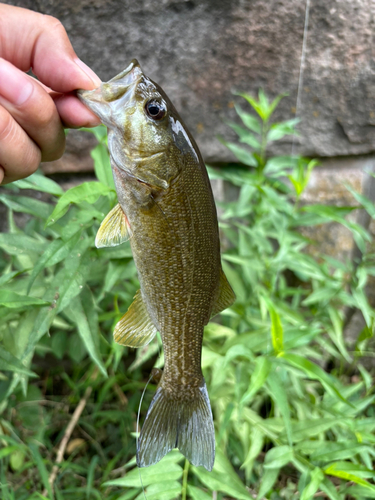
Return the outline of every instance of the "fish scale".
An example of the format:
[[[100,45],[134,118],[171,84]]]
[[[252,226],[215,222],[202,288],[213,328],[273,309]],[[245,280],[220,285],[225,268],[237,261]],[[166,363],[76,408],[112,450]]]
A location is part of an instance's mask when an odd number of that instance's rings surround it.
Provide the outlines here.
[[[137,61],[133,60],[123,72],[93,91],[78,91],[79,98],[108,126],[108,143],[113,174],[119,203],[103,221],[96,239],[97,246],[113,246],[129,239],[141,286],[128,310],[115,327],[114,340],[123,345],[138,347],[148,344],[159,330],[162,339],[165,363],[156,392],[146,416],[138,442],[137,466],[147,466],[157,462],[173,448],[178,447],[191,463],[212,470],[215,453],[215,434],[210,404],[201,365],[203,331],[211,316],[230,306],[236,298],[222,270],[220,258],[220,245],[216,209],[207,172],[196,143],[163,90],[143,73]]]

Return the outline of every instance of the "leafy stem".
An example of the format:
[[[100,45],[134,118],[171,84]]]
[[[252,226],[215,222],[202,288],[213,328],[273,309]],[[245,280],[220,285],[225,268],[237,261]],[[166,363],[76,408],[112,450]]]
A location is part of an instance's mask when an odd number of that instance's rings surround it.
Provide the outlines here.
[[[188,473],[190,464],[188,460],[186,458],[183,473],[182,481],[182,485],[181,496],[182,500],[186,500],[187,496],[188,475]]]

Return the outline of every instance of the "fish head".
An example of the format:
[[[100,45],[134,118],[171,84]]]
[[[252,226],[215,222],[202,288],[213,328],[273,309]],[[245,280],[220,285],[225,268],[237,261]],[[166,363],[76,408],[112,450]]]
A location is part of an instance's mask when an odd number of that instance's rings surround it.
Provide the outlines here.
[[[145,76],[137,60],[133,59],[128,67],[116,76],[107,82],[103,82],[96,90],[81,90],[77,91],[78,96],[82,102],[98,116],[104,125],[108,127],[110,133],[115,134],[125,149],[128,156],[148,157],[166,151],[170,145],[175,142],[173,132],[176,122],[180,123],[177,112],[161,88]]]

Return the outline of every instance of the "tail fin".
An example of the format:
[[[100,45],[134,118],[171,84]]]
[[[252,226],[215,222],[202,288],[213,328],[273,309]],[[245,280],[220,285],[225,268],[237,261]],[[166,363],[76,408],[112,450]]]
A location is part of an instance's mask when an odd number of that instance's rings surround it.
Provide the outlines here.
[[[137,456],[137,466],[146,467],[156,463],[174,448],[178,448],[185,457],[195,466],[204,466],[207,470],[212,471],[215,455],[215,438],[212,414],[205,382],[202,386],[197,388],[195,397],[188,401],[175,400],[160,384],[152,401],[144,422],[138,443]]]

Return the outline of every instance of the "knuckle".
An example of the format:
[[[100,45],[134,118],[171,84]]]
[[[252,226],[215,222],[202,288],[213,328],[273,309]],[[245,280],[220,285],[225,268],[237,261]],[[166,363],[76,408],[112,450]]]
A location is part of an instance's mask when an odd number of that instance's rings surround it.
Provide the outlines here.
[[[61,133],[59,133],[55,139],[54,143],[52,148],[48,148],[48,150],[43,150],[42,148],[42,154],[41,161],[54,161],[60,159],[63,154],[65,150],[65,135],[63,129],[61,129]]]
[[[0,110],[0,141],[3,142],[11,143],[16,134],[17,123],[15,121],[8,112],[7,113],[2,107]]]
[[[44,15],[44,20],[45,26],[48,30],[53,31],[63,32],[63,34],[66,34],[66,31],[64,27],[60,21],[56,18],[52,16],[48,15]]]
[[[48,97],[38,111],[37,121],[40,127],[44,128],[48,127],[53,124],[57,121],[57,111],[55,106],[52,100]]]
[[[30,147],[26,148],[25,151],[25,164],[24,162],[25,168],[24,168],[26,175],[26,176],[30,175],[35,172],[38,168],[40,164],[41,160],[41,153],[39,149],[34,144],[30,144]]]
[[[4,108],[0,107],[0,146],[1,162],[7,170],[14,170],[23,174],[23,177],[30,175],[37,169],[40,163],[41,153],[38,147],[27,135],[20,127],[16,121],[12,117]]]

